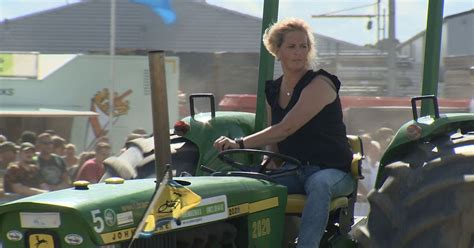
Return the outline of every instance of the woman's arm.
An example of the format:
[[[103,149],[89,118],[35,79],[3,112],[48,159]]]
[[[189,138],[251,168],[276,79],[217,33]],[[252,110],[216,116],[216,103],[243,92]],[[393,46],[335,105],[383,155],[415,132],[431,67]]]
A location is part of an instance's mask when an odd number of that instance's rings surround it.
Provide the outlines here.
[[[267,127],[271,126],[272,120],[272,113],[270,105],[269,105],[267,101],[266,105],[267,117]],[[278,149],[277,143],[271,143],[266,145],[266,150],[277,153],[279,152]]]
[[[256,148],[271,144],[276,144],[295,132],[315,116],[327,105],[335,100],[337,96],[333,83],[326,77],[322,76],[318,76],[303,90],[298,101],[292,109],[280,123],[268,127],[263,130],[243,138],[244,148]],[[239,145],[234,141],[226,137],[220,137],[214,142],[214,147],[219,150],[232,149],[239,148]]]

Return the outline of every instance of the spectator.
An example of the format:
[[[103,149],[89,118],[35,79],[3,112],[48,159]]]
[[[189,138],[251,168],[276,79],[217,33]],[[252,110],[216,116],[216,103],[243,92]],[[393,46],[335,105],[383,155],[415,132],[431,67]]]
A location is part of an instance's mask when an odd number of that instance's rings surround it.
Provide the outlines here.
[[[70,143],[69,143],[65,145],[65,154],[63,158],[65,161],[68,168],[73,167],[71,166],[77,165],[79,160],[78,156],[76,156],[76,147],[74,144]]]
[[[359,183],[359,192],[362,196],[366,196],[374,186],[378,170],[380,155],[380,145],[377,141],[373,140],[370,134],[364,134],[360,136],[362,140],[365,156],[364,160],[362,162],[362,174],[364,175],[364,179]]]
[[[72,182],[75,178],[75,176],[79,167],[78,162],[79,162],[79,158],[76,154],[76,147],[74,144],[70,143],[66,145],[65,146],[65,156],[63,156],[64,161],[65,160],[69,177]]]
[[[23,142],[28,142],[32,144],[36,144],[36,142],[37,134],[35,132],[26,130],[27,131],[23,131],[18,142],[18,144],[25,143]]]
[[[6,141],[7,141],[7,140],[6,136],[5,136],[1,134],[0,135],[0,144]]]
[[[71,180],[74,181],[76,180],[79,169],[85,164],[85,162],[95,157],[95,151],[85,151],[81,153],[80,154],[78,160],[77,166],[73,169],[70,170],[74,170],[69,173],[71,177]]]
[[[47,130],[45,130],[44,133],[47,133],[51,135],[52,136],[57,135],[55,130],[49,129]]]
[[[0,143],[0,186],[4,187],[3,186],[3,180],[6,173],[6,170],[9,165],[16,160],[17,156],[17,152],[18,148],[14,143],[9,141],[4,141],[6,142]]]
[[[43,193],[48,191],[47,186],[43,181],[39,173],[39,166],[35,164],[33,158],[35,154],[35,149],[32,143],[25,142],[21,144],[19,156],[20,156],[20,160],[16,163],[11,163],[8,167],[5,175],[4,184],[4,188],[5,192],[15,193],[27,196]]]
[[[375,132],[373,136],[374,140],[380,143],[381,152],[384,152],[385,150],[388,146],[393,138],[393,137],[395,133],[393,129],[386,127],[382,127],[375,131]]]
[[[38,136],[37,141],[36,148],[38,151],[37,161],[40,169],[40,174],[45,182],[47,183],[50,190],[55,190],[67,188],[70,186],[70,180],[68,175],[65,161],[59,156],[53,153],[53,145],[52,136],[47,133],[43,133]]]
[[[80,168],[76,176],[76,180],[84,180],[88,181],[92,183],[98,183],[105,171],[103,162],[106,158],[110,156],[111,148],[109,144],[101,142],[96,145],[95,153],[95,157],[86,161]]]
[[[0,144],[0,169],[6,169],[10,163],[16,161],[18,148],[15,144],[15,143],[8,141],[6,141]]]
[[[55,136],[52,136],[53,148],[53,153],[57,155],[62,157],[65,156],[65,150],[66,140],[63,138],[57,135],[53,135]]]

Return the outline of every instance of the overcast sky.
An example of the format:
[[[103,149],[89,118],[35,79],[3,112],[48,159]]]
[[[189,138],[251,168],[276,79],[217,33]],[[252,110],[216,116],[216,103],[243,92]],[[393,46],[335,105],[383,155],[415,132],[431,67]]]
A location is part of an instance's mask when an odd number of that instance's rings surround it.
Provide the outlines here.
[[[314,32],[360,45],[376,43],[377,35],[376,31],[377,25],[375,17],[372,19],[373,23],[371,31],[367,29],[368,18],[311,18],[311,15],[316,15],[334,12],[337,14],[376,15],[376,4],[377,0],[280,0],[279,17],[299,17],[308,21],[313,28]],[[425,29],[426,25],[426,16],[428,0],[396,0],[396,36],[402,42],[410,38]],[[23,15],[43,10],[77,2],[79,0],[0,0],[0,19],[9,18],[14,18]],[[261,17],[263,9],[263,0],[205,0],[210,4],[216,5],[254,16]],[[474,0],[445,0],[444,16],[447,16],[470,10],[474,8]],[[387,15],[388,13],[388,0],[380,0],[381,4],[380,7],[382,15],[384,8]],[[383,28],[383,22],[380,20],[380,28]],[[176,1],[190,1],[188,0],[171,0],[171,2]],[[388,30],[388,23],[384,25]]]

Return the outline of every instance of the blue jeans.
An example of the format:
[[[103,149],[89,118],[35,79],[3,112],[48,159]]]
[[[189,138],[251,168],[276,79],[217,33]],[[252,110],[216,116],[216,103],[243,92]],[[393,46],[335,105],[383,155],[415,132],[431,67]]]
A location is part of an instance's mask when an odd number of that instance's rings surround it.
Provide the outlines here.
[[[332,198],[349,195],[354,191],[355,182],[351,174],[335,169],[325,169],[321,170],[319,166],[303,166],[294,174],[273,178],[280,184],[287,186],[288,190],[288,194],[306,194],[307,198],[302,215],[298,238],[298,248],[312,248],[319,247],[320,240],[323,235],[328,221],[330,202]]]

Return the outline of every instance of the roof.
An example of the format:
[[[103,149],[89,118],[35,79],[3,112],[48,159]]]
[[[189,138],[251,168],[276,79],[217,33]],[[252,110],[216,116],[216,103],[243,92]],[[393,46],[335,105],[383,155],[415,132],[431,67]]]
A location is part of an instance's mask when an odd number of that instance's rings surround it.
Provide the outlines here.
[[[447,21],[445,20],[455,18],[457,17],[470,14],[474,14],[474,7],[473,9],[463,12],[458,13],[444,17],[444,21]]]
[[[127,0],[116,0],[116,41],[115,45],[118,50],[161,50],[179,52],[252,52],[259,53],[261,30],[261,18],[248,15],[209,4],[203,1],[183,0],[171,2],[178,18],[174,24],[166,25],[148,6]],[[81,2],[60,7],[5,21],[0,23],[0,47],[6,51],[37,51],[43,53],[73,53],[108,52],[110,44],[110,1],[94,0],[87,0]],[[372,51],[370,49],[326,36],[315,34],[317,41],[317,48],[321,53],[339,51]]]
[[[412,37],[407,40],[403,42],[398,45],[399,48],[404,46],[420,38],[425,36],[426,30],[422,30],[424,31],[421,31]],[[470,14],[474,14],[474,9],[472,9],[467,11],[458,13],[452,15],[446,16],[443,19],[443,24],[447,22],[450,19]]]

